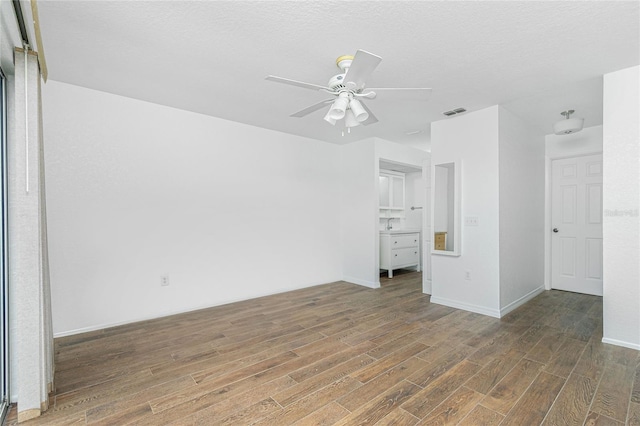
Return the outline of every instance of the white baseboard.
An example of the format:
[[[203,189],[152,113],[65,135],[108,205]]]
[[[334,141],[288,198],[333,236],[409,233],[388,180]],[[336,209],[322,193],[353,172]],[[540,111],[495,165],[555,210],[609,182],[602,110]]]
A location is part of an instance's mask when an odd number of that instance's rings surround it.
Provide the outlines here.
[[[431,295],[432,289],[432,281],[430,280],[425,280],[423,281],[422,290],[424,294],[426,294]]]
[[[364,280],[361,279],[348,276],[344,276],[342,280],[350,283],[359,285],[364,286],[375,289],[376,288],[380,288],[380,281],[376,282]]]
[[[184,313],[208,308],[220,305],[213,305],[182,311],[175,311],[136,318],[128,320],[99,324],[60,332],[54,332],[53,338],[57,338],[64,337],[111,328],[134,323],[151,320]]]
[[[500,318],[500,311],[496,309],[493,309],[482,306],[470,304],[449,299],[431,296],[430,303],[434,303],[468,311],[497,318]]]
[[[639,350],[640,352],[640,344],[638,344],[622,341],[616,339],[604,338],[603,336],[602,341],[604,343],[619,346],[632,349]]]
[[[209,304],[186,308],[181,310],[172,310],[151,315],[145,316],[119,321],[95,325],[59,332],[54,332],[53,338],[64,337],[84,333],[101,330],[114,327],[171,316],[215,307],[237,302],[283,293],[326,284],[325,281],[321,283],[310,283],[303,287],[282,288],[267,292],[257,293],[249,297],[239,298],[235,298],[220,300]],[[339,280],[329,282],[338,282]]]
[[[544,286],[541,286],[511,303],[506,306],[500,310],[500,317],[504,316],[510,312],[523,305],[534,298],[538,295],[545,291]]]

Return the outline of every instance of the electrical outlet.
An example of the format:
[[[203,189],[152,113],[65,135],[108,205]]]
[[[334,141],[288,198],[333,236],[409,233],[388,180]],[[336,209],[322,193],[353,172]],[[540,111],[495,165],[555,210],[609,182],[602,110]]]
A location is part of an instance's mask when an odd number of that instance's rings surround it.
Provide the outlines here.
[[[162,275],[160,278],[160,282],[161,286],[169,286],[169,275]]]
[[[464,275],[465,280],[471,280],[471,275],[470,271],[465,271],[465,277]]]

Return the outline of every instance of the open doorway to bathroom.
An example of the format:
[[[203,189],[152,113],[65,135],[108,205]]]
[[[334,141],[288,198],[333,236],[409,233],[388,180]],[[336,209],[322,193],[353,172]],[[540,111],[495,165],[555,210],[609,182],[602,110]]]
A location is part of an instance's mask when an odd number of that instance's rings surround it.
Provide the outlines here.
[[[425,177],[424,166],[401,163],[385,159],[379,159],[379,266],[381,285],[390,283],[394,275],[412,273],[416,274],[416,278],[421,280],[421,273],[423,269],[423,232],[424,216],[428,211],[426,207]]]

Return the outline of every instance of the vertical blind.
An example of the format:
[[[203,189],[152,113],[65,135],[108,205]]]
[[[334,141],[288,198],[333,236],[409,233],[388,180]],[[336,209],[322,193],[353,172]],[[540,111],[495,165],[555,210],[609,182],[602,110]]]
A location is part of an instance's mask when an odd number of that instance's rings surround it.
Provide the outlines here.
[[[9,349],[8,344],[8,273],[7,268],[8,264],[7,241],[7,201],[6,138],[6,95],[5,76],[0,67],[0,420],[3,424],[8,408],[9,391],[8,388],[8,353]]]
[[[23,421],[38,416],[48,408],[48,395],[53,387],[53,335],[52,331],[46,220],[46,211],[43,134],[40,85],[42,80],[37,55],[33,52],[15,48],[15,64],[13,102],[9,104],[10,125],[8,157],[9,187],[9,276],[12,305],[12,316],[16,332],[12,334],[12,352],[16,358],[13,363],[14,368],[12,380],[18,396],[18,420]]]

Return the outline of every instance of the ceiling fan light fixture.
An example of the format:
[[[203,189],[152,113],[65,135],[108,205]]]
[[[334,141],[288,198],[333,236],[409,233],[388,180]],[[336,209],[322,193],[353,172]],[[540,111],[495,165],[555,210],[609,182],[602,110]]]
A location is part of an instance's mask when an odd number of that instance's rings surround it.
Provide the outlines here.
[[[360,102],[356,99],[351,99],[349,103],[349,110],[354,117],[357,122],[361,123],[365,121],[369,118],[369,115]]]
[[[361,121],[358,120],[357,117],[352,110],[353,109],[348,109],[345,114],[345,127],[349,128],[354,127],[361,125]]]
[[[337,120],[344,118],[347,109],[349,105],[349,97],[347,93],[343,91],[339,96],[334,102],[329,110],[329,114],[332,119]]]
[[[570,115],[574,113],[574,109],[561,112],[561,115],[565,117],[565,119],[559,121],[554,124],[553,128],[555,135],[565,135],[575,133],[581,131],[583,128],[584,122],[584,118],[570,118]]]
[[[379,122],[375,115],[360,98],[367,99],[374,99],[382,92],[384,98],[398,97],[404,99],[419,101],[425,101],[427,95],[431,92],[431,88],[383,87],[372,89],[366,89],[366,82],[381,61],[382,57],[358,48],[355,55],[343,55],[336,60],[336,64],[342,73],[333,76],[326,86],[271,75],[267,76],[266,80],[330,94],[334,97],[316,103],[290,115],[292,117],[301,118],[330,105],[323,119],[334,126],[337,121],[344,119],[345,123],[342,132],[349,132],[351,127],[355,127],[359,125],[367,126]]]
[[[330,114],[331,114],[331,110],[330,109],[324,117],[324,120],[331,124],[331,125],[335,125],[336,121],[336,120],[332,118]]]

